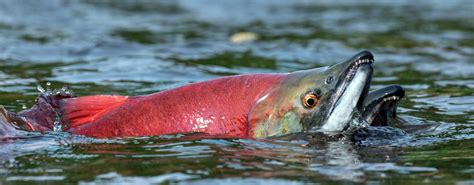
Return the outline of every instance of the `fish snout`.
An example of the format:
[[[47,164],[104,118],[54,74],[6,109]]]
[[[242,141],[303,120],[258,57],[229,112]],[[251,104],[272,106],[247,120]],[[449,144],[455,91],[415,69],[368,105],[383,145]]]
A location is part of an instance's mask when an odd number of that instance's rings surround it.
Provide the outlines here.
[[[325,123],[319,128],[315,129],[319,131],[330,132],[337,132],[345,130],[348,126],[351,119],[356,111],[362,111],[363,107],[363,103],[367,95],[373,71],[372,64],[374,61],[374,57],[370,51],[361,51],[346,61],[333,65],[328,68],[328,74],[337,78],[337,82],[331,86],[334,93],[330,95],[326,104],[327,109]]]

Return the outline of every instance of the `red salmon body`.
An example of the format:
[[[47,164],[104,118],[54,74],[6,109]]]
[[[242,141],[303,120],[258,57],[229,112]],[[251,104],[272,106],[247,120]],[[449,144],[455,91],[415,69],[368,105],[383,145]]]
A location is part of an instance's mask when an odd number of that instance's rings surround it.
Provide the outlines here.
[[[59,105],[64,130],[76,134],[97,137],[113,137],[157,135],[184,133],[204,133],[212,135],[220,135],[228,137],[247,137],[248,127],[248,113],[255,101],[269,88],[278,84],[284,75],[280,74],[254,74],[250,75],[242,75],[222,78],[205,82],[196,83],[173,89],[145,96],[138,96],[134,97],[101,95],[61,99]]]
[[[362,51],[348,60],[331,66],[280,74],[250,74],[227,77],[191,84],[149,95],[132,97],[126,96],[103,95],[75,97],[67,90],[51,91],[45,91],[41,93],[33,107],[18,113],[7,112],[5,116],[6,120],[19,129],[34,131],[60,130],[81,135],[96,137],[156,136],[160,135],[201,133],[203,137],[252,138],[266,138],[294,133],[315,132],[340,132],[349,127],[361,125],[350,121],[364,109],[363,104],[369,90],[372,71],[373,55],[367,51]]]

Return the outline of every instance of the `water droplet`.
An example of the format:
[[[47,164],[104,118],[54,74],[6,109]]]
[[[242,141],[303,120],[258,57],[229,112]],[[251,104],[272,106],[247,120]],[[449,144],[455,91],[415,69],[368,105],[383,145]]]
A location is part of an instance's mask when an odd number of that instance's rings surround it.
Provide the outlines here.
[[[46,82],[46,93],[48,93],[48,95],[52,95],[52,92],[50,86],[51,86],[51,82]]]
[[[45,93],[45,89],[40,85],[38,84],[37,86],[37,90],[41,93]]]
[[[53,123],[53,131],[62,131],[62,126],[59,120],[59,116],[57,114],[55,120]]]

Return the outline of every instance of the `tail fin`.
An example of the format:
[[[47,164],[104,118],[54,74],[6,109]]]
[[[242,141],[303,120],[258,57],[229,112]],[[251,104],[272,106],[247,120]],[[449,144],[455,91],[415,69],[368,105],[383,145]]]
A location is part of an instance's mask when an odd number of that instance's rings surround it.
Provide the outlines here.
[[[8,116],[19,129],[30,131],[41,131],[54,130],[55,126],[60,124],[61,120],[60,112],[61,106],[61,100],[70,98],[74,97],[73,93],[65,88],[60,89],[62,90],[50,91],[42,91],[40,95],[37,97],[35,105],[31,108],[17,113],[8,112]]]
[[[31,108],[17,113],[9,113],[10,118],[18,128],[29,131],[65,130],[95,121],[103,115],[107,113],[126,102],[129,98],[126,96],[100,95],[94,96],[74,97],[73,93],[64,87],[63,89],[55,91],[43,91],[36,100],[36,104]]]

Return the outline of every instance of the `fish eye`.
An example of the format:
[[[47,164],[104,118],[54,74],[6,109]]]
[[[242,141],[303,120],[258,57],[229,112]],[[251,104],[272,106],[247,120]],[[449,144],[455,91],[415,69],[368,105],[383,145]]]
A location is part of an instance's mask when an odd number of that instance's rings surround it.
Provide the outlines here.
[[[311,108],[315,107],[318,103],[318,97],[316,93],[312,92],[309,92],[303,97],[302,102],[305,108]]]

